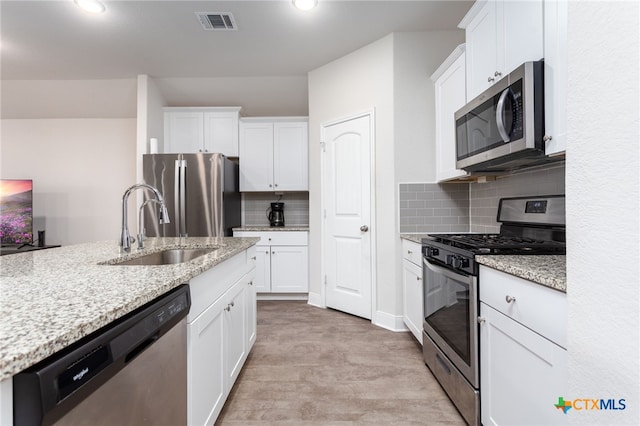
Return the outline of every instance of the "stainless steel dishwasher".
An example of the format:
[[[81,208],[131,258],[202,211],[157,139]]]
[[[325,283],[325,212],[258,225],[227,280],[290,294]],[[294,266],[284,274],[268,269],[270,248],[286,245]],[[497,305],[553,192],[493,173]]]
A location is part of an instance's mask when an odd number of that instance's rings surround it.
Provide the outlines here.
[[[185,425],[187,421],[187,356],[186,317],[191,304],[189,286],[184,284],[109,325],[95,332],[68,348],[55,354],[34,366],[13,377],[14,426],[44,425],[119,425]]]

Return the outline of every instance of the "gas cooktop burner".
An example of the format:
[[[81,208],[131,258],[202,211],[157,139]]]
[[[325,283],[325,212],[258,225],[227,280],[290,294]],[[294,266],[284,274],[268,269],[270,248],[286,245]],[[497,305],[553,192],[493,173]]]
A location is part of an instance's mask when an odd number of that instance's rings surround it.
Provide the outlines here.
[[[449,246],[467,250],[477,254],[492,253],[511,254],[525,253],[529,252],[554,254],[557,253],[564,253],[565,249],[565,243],[563,242],[537,239],[525,237],[512,236],[500,234],[430,234],[429,237],[433,238],[433,241]]]

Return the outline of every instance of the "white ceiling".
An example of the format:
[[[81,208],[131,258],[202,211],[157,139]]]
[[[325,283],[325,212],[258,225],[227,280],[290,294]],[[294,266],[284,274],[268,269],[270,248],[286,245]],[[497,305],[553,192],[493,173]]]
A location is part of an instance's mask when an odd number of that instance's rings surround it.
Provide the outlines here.
[[[161,1],[105,0],[107,12],[98,16],[89,15],[79,10],[72,0],[19,1],[1,0],[0,5],[1,60],[0,67],[2,80],[40,80],[133,78],[141,73],[157,78],[251,77],[260,76],[305,76],[310,71],[396,31],[421,31],[454,29],[474,2],[468,1],[350,1],[320,0],[317,8],[310,12],[301,12],[295,9],[289,0],[235,1]],[[227,32],[203,30],[194,12],[232,12],[239,30]]]

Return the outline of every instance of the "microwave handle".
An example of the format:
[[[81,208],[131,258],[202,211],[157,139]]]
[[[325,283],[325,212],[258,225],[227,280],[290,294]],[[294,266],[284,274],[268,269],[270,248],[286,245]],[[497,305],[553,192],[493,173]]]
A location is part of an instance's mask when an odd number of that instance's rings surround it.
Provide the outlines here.
[[[506,88],[501,94],[497,105],[496,112],[496,117],[497,129],[500,135],[504,142],[510,142],[510,136],[505,127],[504,122],[505,104],[506,98],[509,94],[511,88]]]

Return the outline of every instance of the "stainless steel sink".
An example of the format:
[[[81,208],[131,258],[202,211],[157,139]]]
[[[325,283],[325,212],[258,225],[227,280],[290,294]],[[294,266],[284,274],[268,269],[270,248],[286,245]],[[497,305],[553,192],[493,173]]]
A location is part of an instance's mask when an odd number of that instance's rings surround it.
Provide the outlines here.
[[[195,248],[193,249],[169,249],[162,251],[153,253],[125,261],[114,264],[117,265],[164,265],[177,264],[190,261],[198,257],[211,253],[219,248]]]

